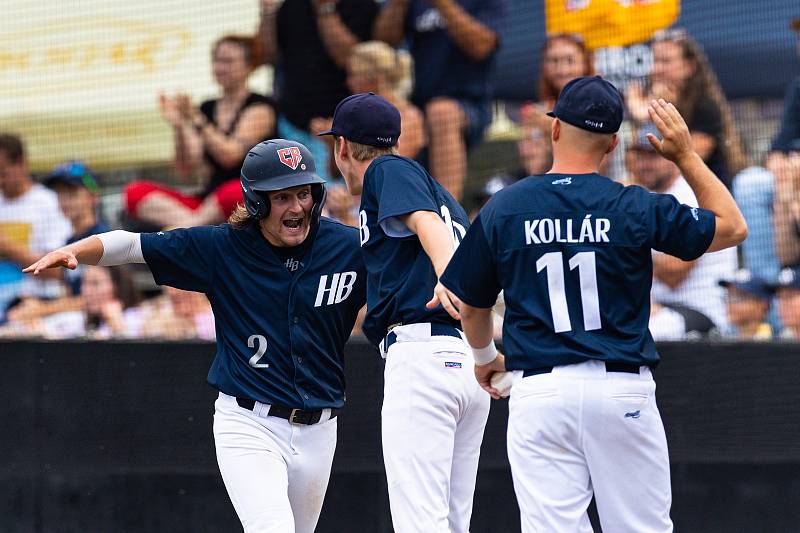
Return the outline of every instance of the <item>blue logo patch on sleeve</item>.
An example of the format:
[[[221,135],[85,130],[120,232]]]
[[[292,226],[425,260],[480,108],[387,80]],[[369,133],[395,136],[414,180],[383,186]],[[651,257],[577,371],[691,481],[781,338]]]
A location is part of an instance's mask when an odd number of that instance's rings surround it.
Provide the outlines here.
[[[460,368],[462,367],[462,363],[458,362],[445,362],[445,367],[448,368]]]

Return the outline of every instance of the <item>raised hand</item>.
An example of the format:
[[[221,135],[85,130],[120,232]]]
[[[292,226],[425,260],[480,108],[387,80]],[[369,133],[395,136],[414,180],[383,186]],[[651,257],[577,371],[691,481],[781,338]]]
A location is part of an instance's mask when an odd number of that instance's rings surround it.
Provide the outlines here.
[[[651,100],[648,110],[649,116],[658,129],[662,136],[662,141],[652,134],[647,134],[647,138],[656,151],[662,156],[676,164],[695,153],[689,129],[683,118],[672,103],[667,103],[664,99]]]

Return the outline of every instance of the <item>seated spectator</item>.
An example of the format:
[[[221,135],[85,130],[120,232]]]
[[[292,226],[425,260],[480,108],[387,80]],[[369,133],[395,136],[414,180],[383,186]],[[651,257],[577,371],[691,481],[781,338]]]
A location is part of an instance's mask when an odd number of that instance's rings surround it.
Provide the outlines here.
[[[782,119],[779,130],[772,143],[771,150],[765,166],[776,175],[780,177],[787,168],[787,155],[793,152],[800,152],[800,76],[796,76],[790,85],[787,91]],[[791,26],[800,39],[800,17],[792,21]],[[800,53],[800,42],[798,42],[798,53]]]
[[[188,291],[166,286],[162,297],[157,298],[147,306],[149,309],[142,328],[142,337],[172,340],[198,339],[203,340],[215,340],[215,323],[210,304],[204,294]]]
[[[73,234],[67,239],[66,244],[72,243],[92,235],[106,232],[112,230],[109,226],[100,216],[98,212],[98,198],[99,190],[96,177],[92,171],[81,161],[71,161],[56,167],[45,179],[45,185],[56,192],[61,211],[70,222],[72,226]],[[80,290],[80,274],[83,270],[80,265],[76,270],[65,270],[66,281],[73,294],[78,294]]]
[[[653,252],[654,279],[651,293],[653,300],[663,305],[682,305],[706,316],[723,332],[727,331],[728,324],[724,303],[724,290],[716,283],[721,279],[728,279],[736,269],[737,256],[735,247],[717,252],[705,254],[697,260],[688,262],[657,251]],[[658,155],[646,137],[648,133],[659,135],[654,126],[648,125],[638,131],[629,149],[628,159],[635,182],[651,191],[673,195],[681,203],[696,207],[698,203],[691,189],[674,164]]]
[[[24,147],[20,138],[12,134],[0,134],[0,323],[4,320],[6,308],[20,298],[56,298],[64,293],[63,275],[55,269],[40,279],[22,275],[21,269],[31,264],[43,253],[50,249],[61,246],[72,233],[70,223],[61,213],[55,193],[33,181],[28,171]]]
[[[768,340],[772,338],[772,328],[767,322],[767,317],[770,307],[771,293],[770,288],[766,281],[754,275],[746,269],[741,269],[730,279],[719,280],[719,285],[726,289],[725,299],[727,312],[730,323],[734,327],[737,338],[741,340]]]
[[[479,0],[468,2],[453,0],[388,0],[375,23],[374,37],[396,47],[407,37],[415,68],[415,83],[412,102],[424,110],[429,134],[429,166],[431,173],[458,201],[462,197],[467,168],[467,149],[483,140],[483,132],[491,119],[492,74],[505,12],[505,0]]]
[[[786,155],[786,168],[781,172],[775,175],[774,186],[774,238],[775,250],[779,261],[782,266],[794,266],[800,264],[800,152],[793,152]]]
[[[734,124],[728,103],[706,56],[697,42],[681,29],[658,31],[652,42],[653,65],[650,75],[650,88],[659,91],[674,91],[676,106],[688,124],[696,150],[715,174],[730,188],[733,176],[747,164],[739,136]],[[636,111],[631,111],[630,115],[637,116]]]
[[[248,150],[258,142],[275,136],[275,116],[270,100],[264,96],[250,92],[248,85],[248,77],[260,63],[253,38],[228,34],[214,44],[212,55],[213,75],[223,92],[220,98],[203,102],[199,108],[193,107],[189,95],[160,96],[161,115],[174,128],[176,172],[184,178],[197,174],[205,176],[205,185],[199,194],[188,195],[152,182],[133,182],[124,190],[127,213],[133,219],[148,223],[158,228],[177,226],[185,227],[223,222],[243,199],[238,177],[241,164]]]
[[[549,137],[551,118],[545,114],[552,110],[558,96],[565,85],[574,78],[594,75],[593,54],[589,51],[580,35],[560,33],[548,36],[541,49],[539,65],[538,102],[524,105],[521,110],[522,125],[529,127],[536,127],[545,135]]]
[[[371,38],[372,28],[380,6],[375,0],[262,0],[259,32],[265,63],[275,67],[274,94],[280,114],[278,118],[278,132],[280,137],[297,141],[307,146],[318,163],[317,172],[327,181],[333,175],[320,163],[327,160],[329,149],[325,142],[310,133],[311,119],[331,117],[338,102],[350,94],[346,84],[346,70],[352,49],[358,44]]]
[[[141,333],[145,317],[142,309],[137,306],[141,299],[134,287],[128,270],[123,266],[107,267],[86,265],[81,287],[80,298],[81,304],[80,309],[67,311],[38,317],[25,317],[21,319],[11,320],[0,330],[0,336],[14,336],[56,338],[85,337],[96,339],[125,338],[138,338]]]
[[[411,75],[412,61],[410,55],[405,50],[396,50],[381,41],[369,41],[354,46],[348,65],[347,76],[347,84],[352,94],[371,92],[382,96],[398,108],[401,116],[402,130],[397,146],[399,155],[414,159],[426,143],[424,118],[420,110],[406,99],[412,86]],[[314,135],[331,128],[332,117],[314,119],[311,123],[311,130]]]
[[[780,334],[780,338],[797,340],[800,339],[800,267],[794,267],[792,268],[785,268],[779,273],[777,283],[772,287],[776,294],[780,319],[784,327]]]

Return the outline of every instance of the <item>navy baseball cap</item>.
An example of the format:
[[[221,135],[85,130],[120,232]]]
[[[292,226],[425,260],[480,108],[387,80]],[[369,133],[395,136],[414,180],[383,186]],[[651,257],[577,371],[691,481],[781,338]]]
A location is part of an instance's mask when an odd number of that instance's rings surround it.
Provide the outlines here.
[[[718,284],[723,287],[728,288],[733,288],[761,299],[770,299],[772,290],[769,284],[763,279],[754,275],[747,269],[739,269],[731,279],[720,280]]]
[[[646,123],[639,127],[636,131],[631,145],[629,149],[651,152],[655,152],[655,149],[650,142],[646,134],[653,134],[657,139],[661,138],[660,133],[655,125],[651,123]]]
[[[318,134],[319,136],[328,135],[341,136],[348,140],[361,144],[378,147],[390,147],[396,145],[401,132],[401,120],[399,111],[395,106],[382,97],[371,92],[352,95],[340,101],[334,112],[332,128]]]
[[[87,167],[85,163],[79,160],[73,160],[56,166],[45,178],[44,183],[46,186],[51,188],[58,184],[64,184],[76,187],[84,187],[94,194],[99,192],[96,175]]]
[[[573,79],[565,85],[560,94],[553,110],[546,115],[557,118],[573,126],[595,133],[609,134],[618,132],[623,119],[623,102],[621,94],[614,85],[598,76],[587,76]]]

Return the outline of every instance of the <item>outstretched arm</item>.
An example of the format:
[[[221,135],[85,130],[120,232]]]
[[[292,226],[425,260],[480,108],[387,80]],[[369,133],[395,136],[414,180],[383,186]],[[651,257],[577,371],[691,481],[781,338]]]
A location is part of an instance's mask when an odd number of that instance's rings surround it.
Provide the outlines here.
[[[76,269],[78,264],[109,266],[132,263],[144,263],[141,246],[140,234],[118,230],[88,237],[77,242],[65,246],[49,253],[23,270],[23,272],[39,276],[44,270],[61,267]]]
[[[658,153],[676,164],[693,191],[700,207],[712,212],[716,217],[716,228],[713,240],[707,251],[712,252],[738,245],[747,237],[747,225],[732,196],[725,186],[703,161],[693,147],[691,135],[685,122],[673,104],[661,99],[651,101],[648,113],[664,139],[658,140],[653,134],[648,134],[648,139]]]
[[[496,32],[472,16],[466,11],[454,0],[431,0],[431,4],[437,8],[446,22],[447,32],[462,52],[475,61],[481,61],[487,58],[497,47],[498,41]]]

